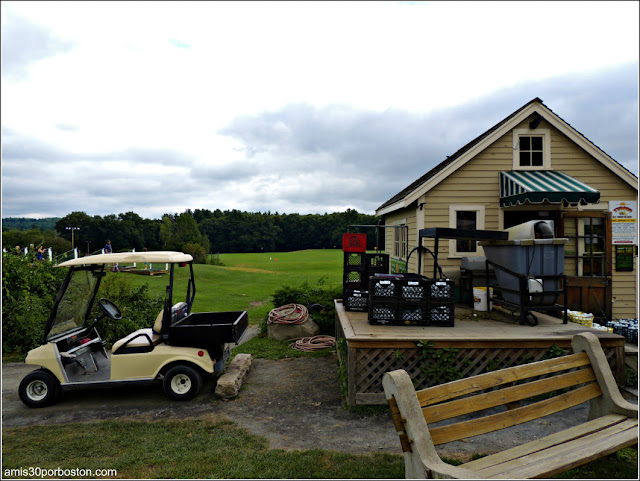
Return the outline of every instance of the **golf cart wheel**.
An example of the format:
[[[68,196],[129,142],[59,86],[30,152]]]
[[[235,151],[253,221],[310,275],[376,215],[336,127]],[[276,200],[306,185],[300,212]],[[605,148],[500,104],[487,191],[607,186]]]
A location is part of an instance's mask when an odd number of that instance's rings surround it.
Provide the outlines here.
[[[30,407],[38,408],[50,405],[56,402],[59,396],[60,390],[60,384],[56,377],[47,371],[43,370],[36,370],[24,377],[19,386],[19,396],[23,403]]]
[[[201,387],[202,383],[202,378],[200,374],[196,369],[186,365],[177,365],[168,370],[164,377],[163,384],[164,391],[169,398],[179,401],[185,401],[193,399],[197,394]]]

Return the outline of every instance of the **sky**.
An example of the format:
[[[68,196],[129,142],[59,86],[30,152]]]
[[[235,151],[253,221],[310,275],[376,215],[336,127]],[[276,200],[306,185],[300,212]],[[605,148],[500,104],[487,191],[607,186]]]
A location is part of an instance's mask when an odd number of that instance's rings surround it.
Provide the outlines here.
[[[626,168],[638,176],[638,140],[639,2],[592,1],[548,2],[243,2],[33,2],[1,1],[1,53],[2,217],[62,217],[74,211],[101,216],[132,211],[146,218],[199,209],[302,214],[339,212],[350,208],[368,214],[454,152],[535,97]]]

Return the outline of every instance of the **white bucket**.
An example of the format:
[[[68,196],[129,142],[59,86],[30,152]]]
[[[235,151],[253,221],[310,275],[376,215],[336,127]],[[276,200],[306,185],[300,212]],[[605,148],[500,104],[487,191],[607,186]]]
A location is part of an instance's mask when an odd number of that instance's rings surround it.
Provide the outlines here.
[[[487,307],[487,287],[474,287],[473,290],[474,306],[474,310],[481,311],[486,311],[491,310],[493,306],[493,302],[492,301],[488,310]],[[493,296],[493,288],[490,288],[491,295]]]

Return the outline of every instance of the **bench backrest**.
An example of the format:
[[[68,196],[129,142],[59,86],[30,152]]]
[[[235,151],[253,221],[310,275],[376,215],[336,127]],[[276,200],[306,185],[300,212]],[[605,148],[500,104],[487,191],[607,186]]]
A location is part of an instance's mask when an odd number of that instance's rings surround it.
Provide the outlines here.
[[[441,444],[497,430],[533,420],[577,405],[601,395],[601,391],[586,351],[562,357],[521,365],[463,379],[417,391],[416,395],[429,429],[434,445]],[[404,452],[412,451],[404,429],[404,421],[400,415],[395,399],[391,397],[388,401]],[[469,419],[440,425],[435,423],[490,409],[493,411],[476,415]],[[504,410],[494,409],[503,406]]]

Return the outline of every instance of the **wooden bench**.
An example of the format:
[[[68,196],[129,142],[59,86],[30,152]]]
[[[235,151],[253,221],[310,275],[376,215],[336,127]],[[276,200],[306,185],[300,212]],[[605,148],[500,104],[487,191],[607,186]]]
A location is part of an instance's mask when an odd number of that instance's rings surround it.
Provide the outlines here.
[[[638,406],[624,400],[619,391],[604,353],[596,336],[591,333],[580,333],[572,339],[573,354],[491,372],[435,386],[416,392],[409,376],[404,370],[388,371],[383,378],[383,386],[404,453],[406,478],[525,478],[548,477],[638,443]],[[435,446],[513,426],[576,406],[590,400],[588,419],[584,423],[510,449],[456,466],[443,462],[436,451]],[[447,425],[427,426],[446,420],[453,420]],[[460,421],[454,418],[471,414]]]

